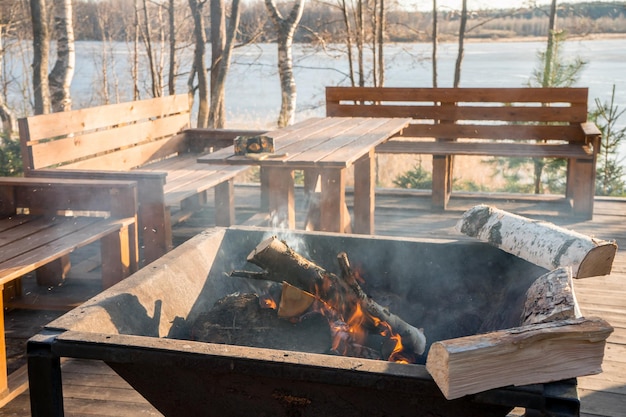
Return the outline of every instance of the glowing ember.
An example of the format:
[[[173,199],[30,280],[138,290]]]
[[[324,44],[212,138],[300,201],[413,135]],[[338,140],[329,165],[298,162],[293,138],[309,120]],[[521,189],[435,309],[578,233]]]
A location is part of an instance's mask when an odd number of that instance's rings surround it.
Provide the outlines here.
[[[321,285],[313,296],[315,300],[306,311],[299,312],[293,317],[281,316],[293,322],[299,321],[311,313],[320,314],[328,320],[332,343],[331,352],[338,355],[374,359],[384,359],[395,362],[404,363],[415,363],[416,359],[414,354],[404,351],[400,335],[393,332],[390,325],[376,317],[367,314],[358,303],[349,303],[342,301],[342,297],[335,292],[329,280],[324,279]],[[381,349],[374,349],[368,346],[368,339],[372,339],[372,335],[378,338]],[[283,291],[288,290],[290,299],[292,298],[295,287],[283,285]],[[280,303],[280,311],[283,303],[288,301],[283,293]],[[262,297],[268,303],[274,301],[270,298]],[[333,299],[333,305],[323,300],[325,299]],[[312,295],[301,290],[296,290],[306,294]]]
[[[268,294],[264,294],[266,295],[260,295],[259,298],[259,302],[261,307],[263,308],[276,310],[277,308],[277,302]]]

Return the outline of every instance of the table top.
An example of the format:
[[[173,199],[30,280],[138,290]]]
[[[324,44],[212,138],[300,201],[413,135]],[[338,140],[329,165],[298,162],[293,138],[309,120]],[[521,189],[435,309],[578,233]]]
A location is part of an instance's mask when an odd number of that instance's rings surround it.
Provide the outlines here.
[[[234,147],[230,146],[198,158],[198,162],[214,164],[249,165],[296,168],[346,168],[350,166],[376,146],[384,142],[405,128],[410,122],[411,118],[378,118],[356,117],[326,117],[322,118],[311,118],[293,125],[270,132],[266,134],[274,139],[274,153],[262,159],[239,155],[234,155]]]

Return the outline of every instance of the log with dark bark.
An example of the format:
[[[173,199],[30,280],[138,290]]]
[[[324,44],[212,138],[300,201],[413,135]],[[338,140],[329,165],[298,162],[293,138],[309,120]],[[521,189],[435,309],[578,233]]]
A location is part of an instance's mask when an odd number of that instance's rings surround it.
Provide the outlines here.
[[[607,241],[590,237],[580,233],[557,226],[551,223],[534,220],[517,215],[486,205],[478,205],[465,212],[456,226],[457,230],[469,236],[478,238],[505,251],[549,270],[568,266],[572,267],[573,278],[583,278],[610,274],[617,247],[615,241]]]
[[[396,316],[367,296],[358,285],[350,282],[353,278],[343,279],[302,256],[293,250],[284,242],[274,236],[262,242],[249,254],[247,261],[263,268],[263,272],[232,271],[231,275],[248,278],[268,280],[278,282],[286,282],[318,297],[325,303],[337,311],[344,317],[351,317],[357,306],[374,318],[381,321],[386,321],[390,326],[392,331],[400,336],[405,350],[421,355],[425,352],[426,342],[423,332]]]
[[[560,268],[545,274],[538,278],[529,288],[526,294],[526,299],[521,319],[521,325],[535,324],[561,320],[578,318],[582,316],[577,304],[572,283],[572,279],[571,268]]]

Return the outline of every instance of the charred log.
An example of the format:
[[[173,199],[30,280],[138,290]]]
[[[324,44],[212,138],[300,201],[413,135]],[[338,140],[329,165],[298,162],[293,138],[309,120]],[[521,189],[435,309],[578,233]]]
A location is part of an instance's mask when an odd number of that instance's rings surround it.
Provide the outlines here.
[[[345,276],[341,278],[302,256],[293,250],[284,242],[275,237],[271,237],[258,245],[247,258],[248,262],[252,263],[262,268],[263,272],[233,271],[230,275],[255,279],[263,279],[278,282],[286,282],[302,290],[315,295],[322,301],[336,310],[344,317],[351,317],[358,308],[368,313],[368,318],[375,327],[379,322],[387,322],[390,326],[393,333],[400,335],[402,344],[405,349],[420,355],[425,352],[426,342],[423,332],[403,320],[375,302],[364,293],[349,271],[349,264],[346,257],[341,263]]]

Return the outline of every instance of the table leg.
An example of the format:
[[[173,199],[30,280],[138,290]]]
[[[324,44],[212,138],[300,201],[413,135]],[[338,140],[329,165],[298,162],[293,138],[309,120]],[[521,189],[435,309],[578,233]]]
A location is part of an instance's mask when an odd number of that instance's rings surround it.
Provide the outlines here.
[[[373,149],[354,163],[354,233],[361,234],[374,234],[375,186],[375,166],[374,151]]]
[[[325,169],[321,171],[321,188],[320,211],[320,226],[322,231],[342,233],[344,230],[344,226],[348,220],[348,213],[343,209],[346,205],[345,200],[345,169]]]
[[[290,229],[295,229],[295,213],[294,190],[294,173],[292,169],[284,168],[266,168],[267,179],[269,192],[269,210],[273,225],[279,226],[283,225]]]

